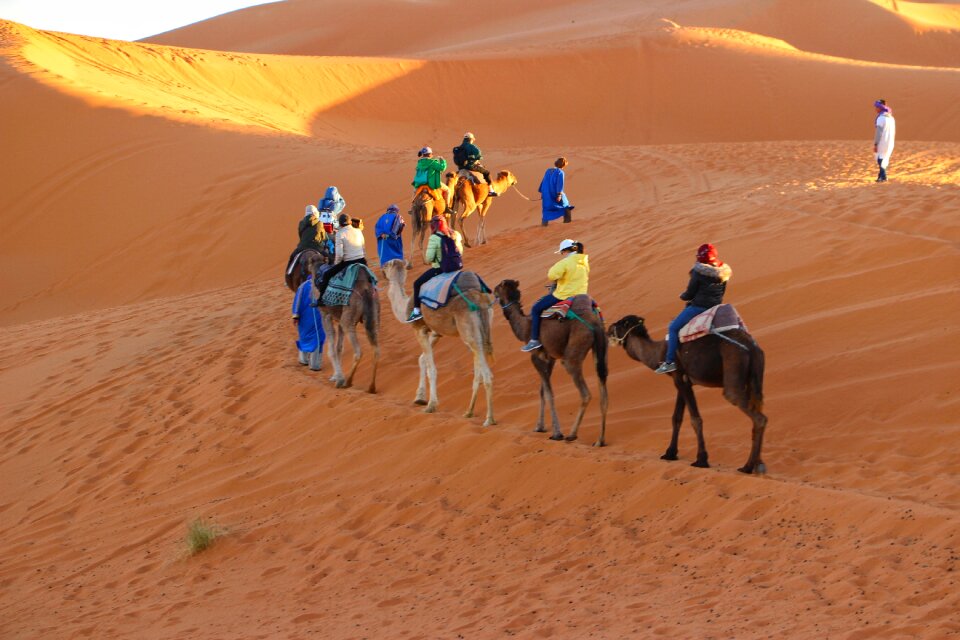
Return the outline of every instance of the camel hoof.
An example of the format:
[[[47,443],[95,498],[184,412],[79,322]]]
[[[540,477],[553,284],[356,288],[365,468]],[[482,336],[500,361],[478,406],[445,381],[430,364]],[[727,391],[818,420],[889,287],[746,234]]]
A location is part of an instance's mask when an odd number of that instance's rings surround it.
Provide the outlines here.
[[[547,431],[545,427],[541,425],[537,425],[539,426],[535,427],[534,432],[542,433]]]
[[[367,389],[367,393],[371,394],[375,394],[377,393],[376,388],[375,386],[372,386]]]
[[[602,447],[606,446],[606,443],[602,440],[598,440],[592,445],[595,447]]]
[[[464,415],[463,417],[467,418],[471,418],[475,416],[474,415],[473,411],[467,411]]]
[[[433,413],[437,411],[437,407],[435,406],[428,405],[424,410],[423,412],[426,413]]]
[[[495,420],[491,419],[484,422],[483,425],[485,427],[495,426],[497,423]]]
[[[554,434],[549,437],[550,440],[559,441],[564,440],[564,436],[561,434]]]
[[[759,462],[756,467],[754,471],[757,475],[766,475],[767,469],[765,463]]]
[[[703,468],[710,468],[710,464],[706,461],[702,461],[698,460],[690,464],[692,467]]]
[[[419,399],[419,398],[414,400],[414,404],[417,405],[424,406],[428,404],[428,402],[424,399]]]
[[[577,436],[575,435],[570,435],[563,439],[568,442],[572,442],[577,440]]]
[[[660,459],[670,461],[674,461],[678,460],[678,456],[676,452],[670,452],[668,451],[660,457]]]

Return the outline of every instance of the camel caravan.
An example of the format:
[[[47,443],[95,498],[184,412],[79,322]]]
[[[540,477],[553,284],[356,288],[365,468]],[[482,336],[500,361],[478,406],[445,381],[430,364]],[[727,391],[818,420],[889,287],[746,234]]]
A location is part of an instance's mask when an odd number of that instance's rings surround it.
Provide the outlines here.
[[[462,255],[468,243],[463,221],[476,211],[479,219],[475,244],[487,243],[484,220],[494,199],[518,183],[513,173],[505,169],[492,177],[484,167],[473,134],[468,133],[453,154],[458,172],[447,172],[446,161],[426,146],[419,151],[409,218],[413,224],[406,256],[402,236],[407,221],[393,204],[379,218],[374,229],[383,287],[366,260],[363,221],[342,213],[346,204],[336,187],[329,187],[316,206],[308,206],[298,228],[300,240],[285,269],[285,284],[294,292],[293,321],[298,333],[298,362],[316,372],[322,369],[324,346],[334,369],[330,380],[339,388],[350,388],[365,352],[356,328],[361,324],[373,358],[368,393],[375,393],[379,358],[380,293],[385,291],[396,321],[411,326],[419,346],[419,380],[413,402],[431,414],[439,409],[435,345],[442,336],[457,337],[469,348],[473,362],[472,392],[464,416],[473,417],[482,386],[485,400],[484,427],[495,426],[492,364],[494,357],[492,325],[497,305],[540,379],[540,407],[535,432],[546,432],[546,411],[550,410],[551,440],[575,442],[592,397],[582,366],[591,354],[599,388],[600,428],[594,447],[606,445],[608,347],[621,346],[629,357],[673,379],[676,394],[670,443],[661,459],[678,460],[680,427],[687,409],[698,444],[694,467],[709,468],[702,421],[692,387],[721,387],[725,399],[749,416],[753,424],[748,461],[737,470],[747,474],[767,472],[760,453],[767,419],[763,412],[764,353],[732,305],[722,303],[732,269],[719,259],[714,245],[699,246],[686,290],[680,296],[686,306],[670,324],[666,341],[652,340],[641,316],[630,314],[606,327],[601,309],[588,294],[589,260],[582,243],[566,238],[555,253],[561,256],[548,270],[549,292],[534,302],[528,315],[524,312],[519,281],[505,278],[492,288],[477,273],[464,269]],[[563,191],[565,158],[559,158],[540,186],[545,224],[562,216],[569,223],[572,207]],[[559,360],[580,394],[580,405],[567,436],[560,425],[551,378]],[[420,256],[429,268],[413,280],[408,294],[406,272],[414,268],[414,256]],[[354,358],[347,372],[342,362],[345,338],[350,340]]]

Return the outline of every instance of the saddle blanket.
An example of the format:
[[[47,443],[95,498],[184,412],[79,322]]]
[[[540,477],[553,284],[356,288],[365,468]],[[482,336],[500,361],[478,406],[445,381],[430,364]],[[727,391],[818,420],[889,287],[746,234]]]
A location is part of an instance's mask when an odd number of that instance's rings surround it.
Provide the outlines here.
[[[567,318],[573,302],[573,298],[568,298],[548,308],[541,313],[541,318],[550,318],[555,317],[559,319]],[[596,301],[592,301],[592,307],[594,312],[603,320],[602,312]]]
[[[458,271],[437,275],[425,283],[420,290],[420,299],[422,304],[433,310],[443,307],[450,302],[451,295],[459,295],[456,291],[455,284],[461,275],[470,272]],[[479,280],[483,293],[490,293],[492,289],[476,274],[472,274]]]
[[[462,169],[458,171],[458,177],[461,177],[465,178],[474,184],[486,184],[482,173],[477,172],[466,169]]]
[[[290,275],[294,269],[299,263],[300,258],[304,251],[295,251],[288,264],[288,267],[286,271],[286,275]]]
[[[333,277],[328,284],[321,301],[321,306],[344,306],[349,304],[350,300],[357,277],[361,268],[366,271],[374,287],[377,282],[376,275],[366,266],[359,263],[355,263],[349,265],[342,271]]]
[[[679,332],[680,342],[689,342],[695,340],[711,333],[720,333],[734,329],[748,330],[732,304],[722,304],[713,307],[693,318]]]

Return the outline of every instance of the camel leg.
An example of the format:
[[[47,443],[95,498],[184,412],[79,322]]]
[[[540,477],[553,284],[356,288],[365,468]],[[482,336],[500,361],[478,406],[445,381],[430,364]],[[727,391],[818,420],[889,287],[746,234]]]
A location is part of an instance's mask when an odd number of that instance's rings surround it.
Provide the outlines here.
[[[480,383],[479,368],[479,362],[476,351],[474,351],[473,356],[474,374],[472,384],[472,390],[470,399],[467,410],[464,415],[465,418],[472,418],[474,415],[475,404],[478,396]]]
[[[352,387],[352,381],[362,357],[362,351],[359,339],[357,335],[355,324],[351,321],[345,329],[341,326],[341,331],[345,332],[350,342],[353,352],[353,362],[350,370],[342,384],[338,384],[338,387],[347,388]]]
[[[549,405],[551,411],[552,421],[552,431],[551,440],[563,440],[564,437],[561,430],[555,404],[555,401],[550,380],[555,361],[553,359],[537,356],[535,355],[532,359],[534,365],[541,377],[541,393],[543,397]]]
[[[379,360],[380,358],[380,349],[377,334],[373,331],[367,330],[367,336],[372,348],[373,353],[373,357],[371,379],[367,392],[372,394],[376,394],[376,378]]]
[[[420,405],[427,405],[426,392],[426,354],[422,352],[418,359],[419,369],[419,383],[415,399],[413,404]]]
[[[703,434],[703,425],[696,401],[691,382],[688,377],[679,375],[673,375],[678,392],[683,393],[684,400],[689,410],[691,423],[697,438],[697,456],[695,461],[691,466],[702,468],[709,468],[708,455]]]
[[[424,333],[418,334],[423,336],[420,341],[423,352],[422,356],[424,359],[427,379],[429,387],[429,397],[427,405],[423,412],[432,413],[436,411],[438,407],[437,384],[437,371],[434,358],[433,347],[436,337]]]
[[[763,413],[744,410],[751,418],[753,422],[752,437],[752,446],[749,458],[744,466],[737,470],[750,475],[755,471],[759,474],[766,474],[766,468],[760,456],[762,445],[763,436],[767,422],[767,418]]]
[[[322,319],[324,329],[330,343],[330,359],[333,366],[333,374],[330,378],[330,381],[335,383],[338,387],[344,378],[341,363],[342,346],[343,338],[339,325],[327,314],[323,314]]]
[[[601,380],[599,383],[600,388],[601,425],[599,438],[593,445],[599,447],[605,446],[605,434],[606,420],[608,405],[608,394],[605,381]]]
[[[570,433],[566,438],[567,441],[575,441],[577,438],[578,431],[587,407],[591,399],[591,394],[582,372],[582,360],[575,362],[564,360],[563,363],[565,368],[571,376],[581,395],[581,405]]]
[[[538,419],[534,432],[545,432],[546,430],[544,424],[545,402],[545,397],[544,386],[541,382],[540,393],[540,407]]]
[[[672,417],[672,433],[670,443],[666,451],[660,458],[664,460],[674,461],[678,459],[678,443],[679,433],[685,409],[685,403],[683,394],[678,389],[676,399],[675,408]]]

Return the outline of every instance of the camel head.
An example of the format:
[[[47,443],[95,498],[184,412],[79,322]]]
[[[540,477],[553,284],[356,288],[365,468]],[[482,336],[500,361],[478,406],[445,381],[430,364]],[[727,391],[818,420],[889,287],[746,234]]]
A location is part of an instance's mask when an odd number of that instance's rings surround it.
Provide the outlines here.
[[[520,285],[519,281],[506,279],[500,282],[494,289],[494,297],[503,309],[513,303],[519,303],[521,298]]]
[[[319,266],[323,261],[323,259],[321,255],[317,253],[312,253],[307,256],[306,261],[306,268],[309,273],[311,278],[315,278],[317,270]]]
[[[645,339],[649,339],[649,335],[645,327],[643,318],[635,315],[629,315],[610,325],[607,331],[608,342],[611,346],[622,345],[626,338],[631,333]]]
[[[518,181],[512,172],[508,170],[498,171],[497,178],[498,181],[502,181],[507,180],[507,187],[516,185]]]
[[[381,267],[386,278],[390,283],[399,285],[402,288],[405,283],[406,271],[406,266],[403,260],[397,259],[389,261]]]

